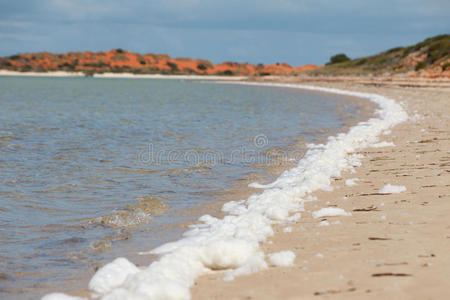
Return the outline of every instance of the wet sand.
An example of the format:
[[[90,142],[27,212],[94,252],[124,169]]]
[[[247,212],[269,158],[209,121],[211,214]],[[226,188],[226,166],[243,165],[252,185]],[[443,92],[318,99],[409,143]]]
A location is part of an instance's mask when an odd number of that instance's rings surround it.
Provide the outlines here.
[[[193,299],[336,299],[345,298],[430,299],[443,299],[449,295],[448,279],[450,275],[450,217],[450,95],[450,84],[448,80],[392,79],[348,78],[338,79],[286,78],[265,78],[266,81],[292,82],[380,94],[403,102],[411,119],[393,128],[390,134],[382,136],[380,141],[393,142],[395,146],[363,149],[360,153],[364,156],[361,167],[357,168],[355,174],[344,173],[341,178],[335,178],[332,192],[314,192],[319,201],[306,203],[302,218],[292,226],[292,232],[284,232],[282,227],[276,228],[276,235],[261,247],[266,254],[290,249],[297,255],[292,267],[273,267],[261,272],[239,277],[229,282],[223,280],[223,273],[217,272],[199,278],[191,291]],[[347,217],[332,217],[313,219],[310,213],[324,207],[340,207],[353,214]],[[387,184],[406,186],[407,191],[401,193],[380,195],[379,190]],[[349,186],[344,182],[351,178],[359,178],[355,186]],[[329,222],[330,226],[317,226],[325,219]]]

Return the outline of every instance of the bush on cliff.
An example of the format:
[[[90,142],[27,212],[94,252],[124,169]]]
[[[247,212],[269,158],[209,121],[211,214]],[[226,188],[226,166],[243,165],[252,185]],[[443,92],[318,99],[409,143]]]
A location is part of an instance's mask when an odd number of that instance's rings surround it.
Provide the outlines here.
[[[210,61],[206,60],[201,60],[197,65],[197,69],[203,71],[204,71],[208,69],[213,69],[214,67],[214,66]]]
[[[346,54],[342,53],[335,55],[330,58],[330,62],[326,64],[328,65],[350,61],[350,59]]]
[[[179,70],[178,67],[179,66],[175,63],[169,61],[165,64],[167,64],[167,66],[169,66],[172,72],[175,72]]]
[[[208,68],[205,64],[201,63],[200,62],[197,66],[197,69],[204,71],[208,69]]]

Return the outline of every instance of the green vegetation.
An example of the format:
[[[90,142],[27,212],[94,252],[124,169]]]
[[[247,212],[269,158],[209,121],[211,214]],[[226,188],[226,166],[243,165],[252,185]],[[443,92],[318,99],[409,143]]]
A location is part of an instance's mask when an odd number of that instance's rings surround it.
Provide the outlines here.
[[[59,64],[58,67],[59,68],[72,70],[74,67],[73,65],[67,62],[61,64]]]
[[[326,64],[323,68],[303,72],[303,74],[314,75],[356,75],[373,75],[401,73],[426,69],[432,66],[438,66],[444,63],[442,67],[444,71],[444,66],[450,59],[450,35],[445,34],[429,38],[415,45],[407,47],[396,47],[375,55],[351,60],[345,60],[345,57],[338,55],[334,56],[330,59],[330,63]],[[423,62],[416,63],[418,60]]]
[[[350,59],[346,54],[342,53],[335,55],[330,58],[330,62],[326,64],[328,64],[328,65],[350,61]]]
[[[128,57],[125,55],[114,55],[112,58],[113,61],[128,61]]]
[[[5,67],[12,67],[12,64],[8,61],[2,61],[4,60],[0,61],[0,66]]]
[[[85,71],[83,72],[85,77],[93,77],[95,73],[94,71],[88,70],[90,71]]]
[[[423,62],[421,62],[417,63],[415,67],[415,71],[421,70],[426,68],[427,64],[424,60]]]
[[[123,73],[127,71],[122,67],[115,66],[113,67],[109,70],[113,73]]]
[[[213,69],[214,67],[214,66],[210,61],[206,60],[202,60],[198,62],[197,67],[198,70],[205,71],[208,69]]]
[[[198,72],[190,68],[186,68],[185,67],[184,72],[191,75],[195,75],[199,74]]]
[[[450,68],[450,62],[447,62],[449,63],[444,63],[446,64],[442,65],[442,70],[444,71],[449,68]]]
[[[208,66],[206,64],[202,63],[198,63],[197,68],[200,70],[204,71],[208,69]]]
[[[174,72],[179,71],[178,66],[177,64],[169,61],[167,62],[167,66],[169,66],[172,72]]]
[[[33,71],[32,67],[29,65],[27,65],[23,67],[19,70],[22,72],[28,72]]]
[[[223,73],[223,75],[231,76],[235,74],[234,73],[232,70],[225,70]]]

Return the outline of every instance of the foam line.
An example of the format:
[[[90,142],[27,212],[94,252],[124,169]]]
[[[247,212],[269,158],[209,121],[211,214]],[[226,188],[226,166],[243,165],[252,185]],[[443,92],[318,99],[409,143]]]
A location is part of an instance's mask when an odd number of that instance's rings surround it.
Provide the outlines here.
[[[202,216],[199,220],[202,224],[194,225],[178,241],[165,244],[150,252],[162,256],[148,267],[137,270],[131,264],[121,259],[106,265],[96,273],[89,284],[89,288],[99,297],[105,300],[120,299],[190,299],[190,289],[197,277],[213,270],[226,270],[226,279],[232,279],[235,275],[246,274],[267,268],[264,255],[258,246],[275,233],[272,228],[274,224],[294,222],[300,218],[300,213],[303,209],[304,200],[310,193],[319,189],[329,190],[332,177],[339,177],[343,171],[348,171],[360,165],[360,155],[354,154],[356,150],[370,146],[378,142],[378,137],[382,132],[399,123],[407,120],[407,114],[400,105],[393,100],[380,95],[301,85],[270,83],[235,83],[233,84],[259,85],[310,90],[364,98],[376,103],[379,107],[376,111],[376,116],[351,128],[348,132],[329,137],[327,143],[320,145],[312,145],[295,167],[283,173],[271,184],[258,186],[264,189],[260,194],[254,194],[244,201],[232,201],[224,205],[223,210],[228,213],[222,220],[208,215]],[[106,280],[111,275],[115,280]]]

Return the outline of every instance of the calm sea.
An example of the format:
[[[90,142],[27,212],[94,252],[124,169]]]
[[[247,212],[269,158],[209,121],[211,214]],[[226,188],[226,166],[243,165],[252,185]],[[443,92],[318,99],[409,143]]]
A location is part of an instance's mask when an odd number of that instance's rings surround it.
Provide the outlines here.
[[[197,220],[196,209],[218,201],[219,195],[245,178],[261,171],[260,166],[273,162],[286,164],[299,158],[303,151],[295,145],[313,142],[339,130],[359,108],[352,99],[330,95],[283,88],[248,86],[196,81],[141,79],[51,78],[16,78],[2,77],[0,81],[0,298],[26,299],[38,297],[44,293],[59,290],[69,282],[72,289],[79,287],[80,278],[90,277],[95,268],[121,255],[133,255],[179,237],[185,229],[182,225]]]

